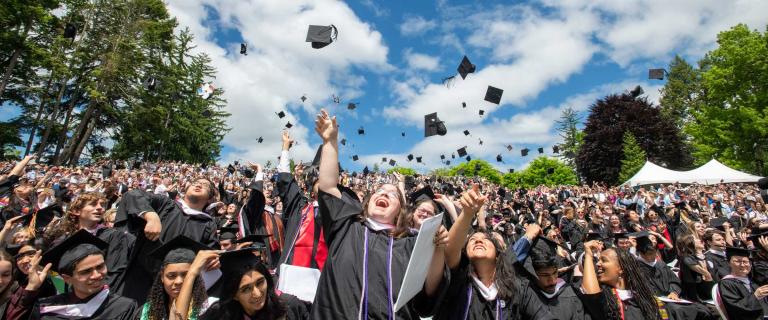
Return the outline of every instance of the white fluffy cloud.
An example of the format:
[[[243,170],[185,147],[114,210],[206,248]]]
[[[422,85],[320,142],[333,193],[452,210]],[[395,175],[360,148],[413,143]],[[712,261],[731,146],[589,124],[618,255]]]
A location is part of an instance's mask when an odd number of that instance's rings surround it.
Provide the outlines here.
[[[418,53],[411,51],[413,50],[409,48],[404,51],[404,58],[409,68],[415,70],[434,71],[438,70],[440,62],[438,57],[432,56],[425,54]]]
[[[280,132],[287,120],[294,124],[291,133],[300,144],[292,150],[297,159],[311,159],[314,153],[307,141],[312,128],[303,127],[299,120],[314,111],[319,104],[327,102],[332,92],[349,99],[360,95],[360,88],[366,81],[350,71],[352,66],[381,70],[390,68],[387,62],[388,47],[383,43],[381,34],[359,18],[344,2],[327,0],[311,1],[276,1],[262,0],[240,1],[218,0],[170,0],[167,7],[183,27],[189,27],[196,36],[197,51],[209,53],[218,72],[214,83],[225,90],[224,98],[228,101],[226,110],[233,115],[227,120],[232,130],[226,136],[223,143],[234,150],[221,161],[226,162],[238,159],[257,161],[274,160],[280,149]],[[309,24],[326,25],[334,24],[339,30],[338,41],[322,49],[313,49],[304,41]],[[222,47],[214,41],[222,36],[216,33],[235,29],[248,45],[249,53],[246,57],[238,54],[238,39]],[[283,119],[278,119],[275,113],[284,109],[289,115]],[[303,105],[299,99],[305,93],[309,99]],[[211,22],[212,10],[218,15],[219,19]],[[265,138],[264,145],[255,142],[261,135]],[[257,150],[275,150],[267,155]],[[330,79],[345,79],[333,83]]]
[[[420,16],[407,16],[404,20],[400,27],[400,31],[402,35],[406,36],[410,36],[419,35],[437,27],[437,23],[433,20],[428,20]]]

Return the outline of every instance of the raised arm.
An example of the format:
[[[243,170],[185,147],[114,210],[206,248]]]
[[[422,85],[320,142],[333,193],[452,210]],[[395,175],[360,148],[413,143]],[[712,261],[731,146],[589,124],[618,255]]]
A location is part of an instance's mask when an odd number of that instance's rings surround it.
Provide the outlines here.
[[[452,269],[458,266],[461,258],[461,251],[466,240],[466,236],[473,220],[482,206],[487,199],[479,193],[477,184],[472,189],[461,196],[460,202],[462,206],[462,211],[454,224],[449,231],[448,240],[445,250],[445,259],[448,266]]]
[[[9,175],[21,176],[23,174],[23,170],[32,159],[36,159],[38,157],[35,155],[28,155],[16,164],[10,172]]]
[[[197,278],[205,268],[216,263],[212,262],[219,258],[218,257],[220,252],[212,250],[200,250],[197,254],[188,271],[185,277],[178,297],[174,303],[176,319],[186,320],[190,306],[192,297],[192,292]]]
[[[282,131],[282,146],[281,153],[277,169],[279,173],[290,173],[290,157],[289,150],[293,142],[287,130]]]
[[[323,141],[318,182],[318,189],[335,197],[341,198],[341,193],[337,186],[339,178],[338,155],[338,145],[337,141],[338,135],[338,128],[336,118],[331,116],[322,108],[321,113],[317,115],[315,123],[315,130]]]
[[[585,251],[583,261],[583,276],[582,289],[585,294],[596,294],[602,291],[601,290],[598,279],[596,274],[593,256],[593,252],[595,252],[599,246],[598,242],[595,240],[586,242],[584,246]]]

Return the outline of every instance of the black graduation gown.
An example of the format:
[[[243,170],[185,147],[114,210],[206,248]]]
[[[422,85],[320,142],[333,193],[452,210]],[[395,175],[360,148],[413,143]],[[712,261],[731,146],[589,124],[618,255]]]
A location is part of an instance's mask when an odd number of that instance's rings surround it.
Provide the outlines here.
[[[768,307],[766,303],[766,299],[758,300],[754,295],[754,291],[758,288],[753,282],[749,291],[744,283],[736,279],[731,278],[722,280],[719,284],[719,291],[721,300],[725,308],[725,313],[729,319],[747,320],[748,319],[762,319]]]
[[[500,299],[489,301],[485,300],[470,275],[470,261],[463,255],[461,261],[455,269],[451,270],[449,284],[441,300],[433,320],[452,319],[464,319],[466,313],[466,319],[497,319],[497,300],[501,305],[501,313],[498,319],[553,319],[552,315],[542,304],[530,286],[524,285],[520,279],[515,279],[514,293],[511,301],[505,301]],[[509,261],[503,263],[513,263],[515,258],[507,256]],[[471,294],[471,301],[469,298],[467,294]],[[466,301],[470,301],[469,306]]]
[[[342,199],[323,192],[319,192],[319,208],[322,213],[322,220],[325,238],[328,245],[328,257],[321,275],[311,313],[310,319],[357,319],[361,308],[363,278],[364,234],[368,230],[368,270],[367,319],[388,319],[389,313],[388,280],[387,271],[390,236],[385,231],[375,232],[357,219],[363,208],[354,192],[339,185],[342,195]],[[391,289],[393,304],[399,293],[405,272],[417,237],[409,236],[393,240],[391,263],[391,274],[392,278]],[[417,319],[419,315],[427,314],[433,309],[429,303],[414,303],[424,291],[402,308],[394,315],[396,319]]]
[[[586,311],[581,300],[577,294],[576,289],[571,285],[565,284],[556,292],[554,296],[550,298],[546,297],[543,293],[533,281],[526,281],[528,284],[528,290],[534,292],[542,305],[547,309],[552,316],[553,319],[564,320],[579,320],[592,319]]]
[[[136,302],[130,299],[111,293],[110,293],[103,303],[89,319],[100,320],[124,320],[133,319],[141,309],[137,307]],[[81,300],[75,297],[73,293],[67,293],[40,299],[34,304],[30,320],[36,320],[73,319],[73,318],[51,313],[40,315],[40,309],[42,306],[65,305],[72,304],[83,303],[90,299]]]
[[[211,217],[200,215],[186,215],[179,204],[166,196],[152,194],[137,190],[132,190],[124,195],[119,205],[114,228],[119,231],[127,232],[136,237],[135,243],[124,279],[123,290],[116,293],[137,301],[143,304],[150,288],[162,262],[150,256],[150,253],[165,242],[182,235],[212,248],[217,244],[216,237],[216,225]],[[150,241],[146,238],[143,230],[146,223],[138,214],[142,212],[156,212],[163,223],[159,241]]]
[[[686,256],[680,258],[680,276],[682,289],[680,297],[689,301],[700,302],[711,299],[711,289],[715,281],[704,281],[702,276],[698,273],[694,271],[691,267],[697,265],[699,260],[694,256]]]
[[[682,290],[680,279],[676,276],[669,266],[661,262],[657,261],[654,266],[650,266],[642,261],[638,261],[637,264],[649,282],[648,283],[653,292],[658,296],[665,297],[673,292],[679,295]]]
[[[135,236],[126,232],[110,228],[102,228],[97,231],[96,236],[108,244],[105,260],[108,272],[108,279],[107,283],[112,291],[117,292],[122,291],[125,273],[128,267],[129,259],[136,240]]]
[[[725,256],[722,256],[708,251],[704,253],[704,254],[707,261],[708,269],[713,278],[713,281],[718,282],[723,277],[730,274],[730,266]]]
[[[768,284],[768,261],[764,260],[763,258],[758,256],[752,259],[752,267],[750,275],[750,279],[751,279],[759,286]]]
[[[602,291],[595,294],[581,294],[580,296],[587,311],[593,319],[598,320],[608,319],[608,299],[618,299],[612,289],[602,285]],[[624,311],[624,320],[646,320],[645,316],[634,298],[630,298],[623,301]],[[691,319],[685,314],[677,314],[674,309],[670,309],[666,305],[662,308],[668,312],[669,319],[676,320],[676,319],[685,320]]]
[[[303,194],[301,189],[293,177],[290,173],[281,172],[278,176],[278,179],[276,184],[279,196],[283,205],[283,212],[282,216],[285,233],[285,247],[280,257],[278,265],[292,262],[294,251],[290,248],[299,231],[302,218],[302,211],[309,201]],[[311,263],[313,268],[320,269],[316,262],[315,257],[320,239],[322,227],[322,222],[320,212],[316,212],[314,231],[313,247]]]
[[[295,296],[283,293],[279,297],[285,308],[286,312],[285,316],[277,319],[281,320],[303,320],[308,318],[309,312],[311,305],[298,299]],[[242,314],[242,308],[234,308],[238,314],[232,314],[231,310],[227,310],[220,302],[216,302],[207,309],[205,313],[201,315],[198,319],[203,320],[215,320],[234,319],[238,320],[243,319],[257,319],[258,314],[252,318]],[[233,300],[228,303],[239,303]]]

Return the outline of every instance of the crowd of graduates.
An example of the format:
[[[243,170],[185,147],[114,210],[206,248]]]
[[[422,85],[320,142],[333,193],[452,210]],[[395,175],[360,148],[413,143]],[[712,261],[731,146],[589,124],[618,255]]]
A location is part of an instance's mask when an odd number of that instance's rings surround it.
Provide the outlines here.
[[[756,184],[621,186],[589,185],[508,189],[474,177],[406,176],[376,172],[348,173],[338,164],[338,123],[323,110],[315,120],[316,132],[323,141],[313,162],[290,166],[292,138],[284,131],[281,150],[264,150],[280,156],[275,169],[252,163],[202,166],[170,162],[104,161],[81,167],[55,167],[36,162],[32,155],[14,163],[0,163],[0,248],[0,319],[420,319],[734,319],[761,319],[768,309],[768,212]],[[401,308],[395,307],[410,259],[426,259],[412,254],[423,222],[442,213],[442,224],[431,240],[434,250],[420,291]]]

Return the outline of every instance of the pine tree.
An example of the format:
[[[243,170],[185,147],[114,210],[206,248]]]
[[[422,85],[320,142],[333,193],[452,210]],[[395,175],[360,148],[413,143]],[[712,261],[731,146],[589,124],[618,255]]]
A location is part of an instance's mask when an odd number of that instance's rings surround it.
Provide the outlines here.
[[[630,131],[626,131],[623,136],[623,142],[621,168],[618,181],[622,183],[627,181],[639,171],[646,162],[646,153],[638,143],[634,135]]]
[[[560,120],[556,121],[557,125],[557,130],[564,142],[559,145],[561,157],[567,165],[575,169],[575,159],[579,152],[579,149],[583,140],[583,132],[576,127],[581,123],[581,118],[572,107],[568,107],[562,111]]]

